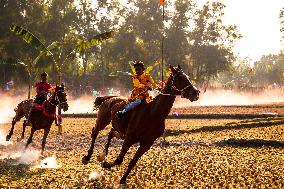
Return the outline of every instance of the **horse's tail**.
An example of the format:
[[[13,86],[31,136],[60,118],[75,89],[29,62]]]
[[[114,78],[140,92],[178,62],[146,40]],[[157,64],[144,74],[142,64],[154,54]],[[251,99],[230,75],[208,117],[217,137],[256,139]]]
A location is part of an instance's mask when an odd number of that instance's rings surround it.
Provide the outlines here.
[[[13,119],[14,123],[15,122],[19,121],[22,117],[26,116],[27,117],[29,113],[31,106],[32,108],[33,100],[31,99],[27,99],[29,100],[25,100],[21,102],[20,102],[14,110],[16,114]]]
[[[105,101],[111,98],[116,97],[118,96],[103,96],[101,97],[96,97],[94,104],[94,108],[92,109],[97,110],[98,110],[101,104]]]

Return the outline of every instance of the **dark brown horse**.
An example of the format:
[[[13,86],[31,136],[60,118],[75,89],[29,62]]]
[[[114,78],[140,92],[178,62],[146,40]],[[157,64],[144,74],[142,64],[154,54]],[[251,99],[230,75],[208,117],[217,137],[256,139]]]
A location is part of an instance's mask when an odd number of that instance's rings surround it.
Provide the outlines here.
[[[42,141],[42,153],[43,153],[46,141],[46,139],[49,133],[52,124],[55,119],[56,105],[60,105],[64,112],[68,110],[68,106],[66,97],[66,93],[64,92],[64,88],[63,84],[60,86],[56,86],[55,90],[51,97],[43,103],[41,107],[37,108],[32,112],[30,116],[31,124],[31,131],[30,136],[27,142],[26,147],[27,149],[28,145],[32,142],[33,133],[34,134],[36,130],[44,129],[44,135]],[[33,106],[33,100],[27,100],[19,104],[17,108],[16,115],[13,120],[12,123],[12,127],[9,133],[6,138],[6,140],[9,140],[12,136],[15,123],[22,117],[29,112],[30,105],[31,106]],[[27,125],[25,121],[23,124],[23,129],[21,137],[22,140],[24,137],[25,130]],[[20,110],[18,109],[21,108]]]
[[[83,157],[82,161],[84,164],[88,163],[93,153],[93,151],[95,140],[99,132],[105,128],[112,121],[112,128],[108,136],[108,140],[103,153],[99,159],[103,160],[105,155],[107,155],[110,143],[113,137],[118,137],[124,139],[121,151],[115,161],[111,163],[105,162],[102,163],[102,167],[106,168],[110,168],[116,165],[120,165],[123,161],[124,156],[132,145],[139,142],[140,146],[136,152],[133,158],[130,162],[126,171],[120,181],[121,184],[126,185],[126,179],[132,169],[136,164],[139,158],[147,151],[148,151],[153,144],[155,140],[163,134],[165,127],[165,120],[171,109],[177,95],[181,95],[191,101],[196,101],[199,97],[199,91],[192,84],[188,77],[179,66],[176,68],[170,66],[171,72],[172,72],[160,94],[154,99],[154,101],[148,104],[144,103],[128,113],[126,117],[121,120],[116,116],[116,112],[125,106],[125,99],[121,97],[102,97],[95,101],[95,105],[99,106],[98,117],[95,126],[92,131],[92,140],[90,148],[87,155]]]

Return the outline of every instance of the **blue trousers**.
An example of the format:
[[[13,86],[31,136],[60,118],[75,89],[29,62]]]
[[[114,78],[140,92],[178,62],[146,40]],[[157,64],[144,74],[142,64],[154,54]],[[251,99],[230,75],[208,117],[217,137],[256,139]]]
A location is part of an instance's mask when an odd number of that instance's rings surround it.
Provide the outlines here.
[[[122,111],[124,113],[128,112],[129,111],[132,109],[133,109],[139,105],[140,103],[141,105],[142,100],[140,99],[136,99],[136,100],[127,104]]]

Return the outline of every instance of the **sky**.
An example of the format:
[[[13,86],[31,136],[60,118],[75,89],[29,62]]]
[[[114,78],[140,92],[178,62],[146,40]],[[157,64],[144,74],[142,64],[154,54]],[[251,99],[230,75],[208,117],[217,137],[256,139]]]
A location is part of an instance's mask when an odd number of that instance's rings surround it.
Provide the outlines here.
[[[256,61],[260,59],[262,55],[269,54],[275,54],[279,53],[281,48],[284,49],[283,42],[281,46],[280,18],[279,17],[280,11],[284,6],[284,0],[218,0],[226,5],[224,19],[224,24],[233,24],[237,25],[239,31],[244,37],[238,42],[234,51],[240,55],[243,58],[249,57],[252,61]],[[197,4],[203,4],[209,0],[196,0]],[[213,0],[208,1],[213,3]]]

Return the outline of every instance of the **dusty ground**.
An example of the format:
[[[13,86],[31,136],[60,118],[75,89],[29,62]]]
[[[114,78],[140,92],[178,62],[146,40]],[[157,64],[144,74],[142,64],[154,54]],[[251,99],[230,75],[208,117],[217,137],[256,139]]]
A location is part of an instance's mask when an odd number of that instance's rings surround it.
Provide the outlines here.
[[[127,182],[129,188],[238,188],[284,188],[284,122],[282,115],[271,118],[243,119],[175,119],[167,120],[165,136],[168,143],[163,143],[163,138],[158,139],[154,145],[140,160],[129,176]],[[137,146],[131,148],[122,165],[108,170],[102,169],[96,157],[102,150],[106,140],[106,135],[110,128],[109,125],[98,137],[93,157],[88,165],[83,165],[80,160],[86,153],[89,147],[91,130],[95,123],[95,119],[87,118],[64,118],[64,135],[56,135],[56,126],[54,126],[47,140],[46,151],[43,157],[39,157],[38,161],[31,165],[19,164],[19,157],[13,157],[13,154],[21,152],[21,146],[23,142],[17,142],[21,129],[21,123],[17,124],[16,131],[12,138],[13,143],[6,146],[0,144],[0,188],[114,188],[118,186],[117,182],[123,174],[130,160],[133,156]],[[284,114],[284,108],[283,104],[260,106],[235,106],[193,107],[181,109],[173,109],[171,112],[203,114],[219,113],[234,114],[256,114],[271,113]],[[54,156],[59,167],[55,169],[45,168],[35,168],[34,165],[38,165],[43,158]],[[120,151],[121,141],[114,138],[107,160],[112,161]],[[34,137],[34,141],[30,148],[35,151],[40,149],[42,132],[37,132]],[[10,124],[1,124],[0,128],[5,135],[9,131]],[[96,181],[89,181],[89,177],[92,172],[99,175]],[[24,142],[26,142],[30,130],[28,129]]]

